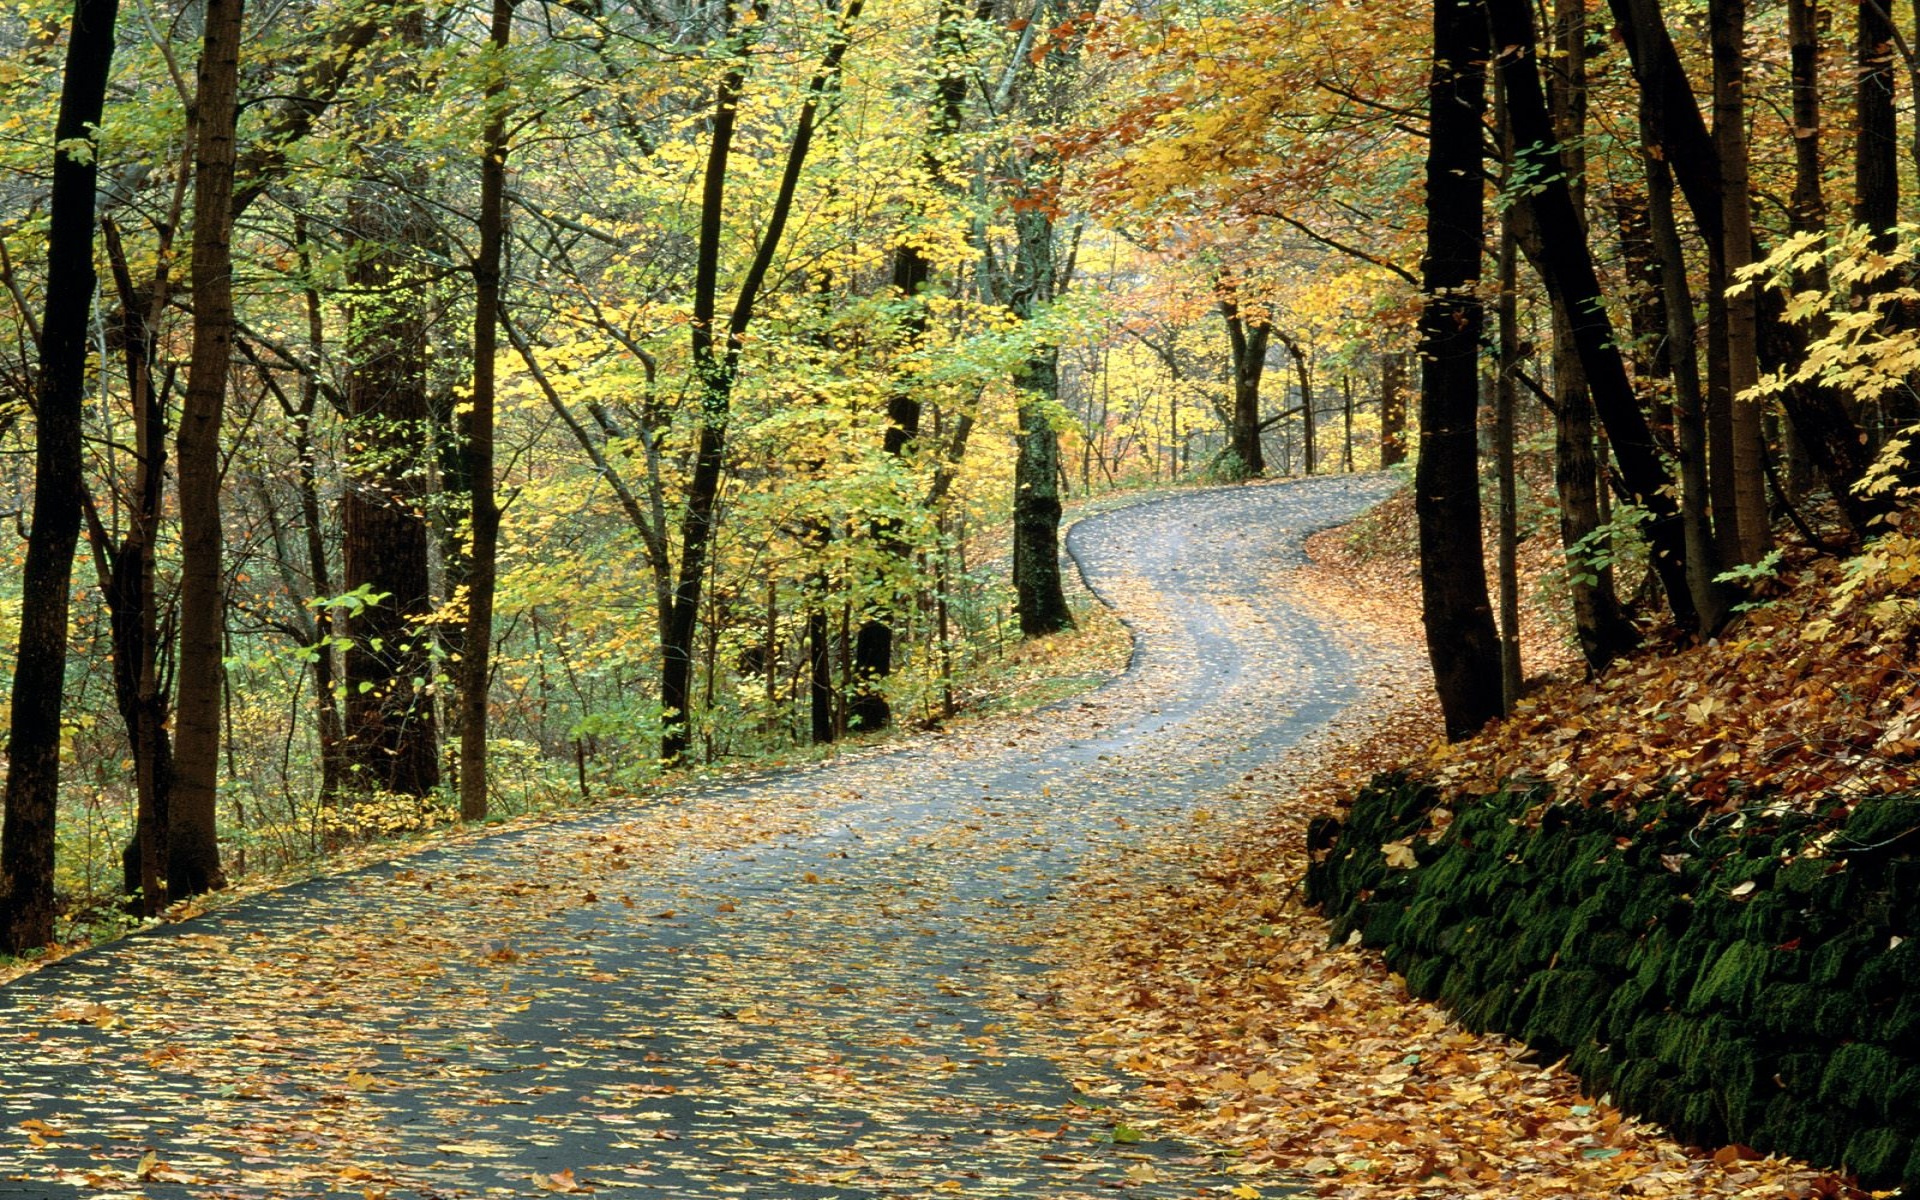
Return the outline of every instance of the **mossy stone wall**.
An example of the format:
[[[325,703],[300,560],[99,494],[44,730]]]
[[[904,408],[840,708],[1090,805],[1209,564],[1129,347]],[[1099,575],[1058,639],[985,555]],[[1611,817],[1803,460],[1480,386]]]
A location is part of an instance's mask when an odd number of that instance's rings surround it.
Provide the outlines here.
[[[1699,1144],[1741,1143],[1851,1170],[1868,1186],[1920,1185],[1920,795],[1880,796],[1826,819],[1752,811],[1706,819],[1675,797],[1630,811],[1551,803],[1544,791],[1506,790],[1462,806],[1437,840],[1428,841],[1437,795],[1424,786],[1388,775],[1360,794],[1345,822],[1315,821],[1307,893],[1330,917],[1336,942],[1358,930],[1419,996],[1440,1001],[1471,1029],[1503,1031],[1567,1061],[1589,1088]],[[1417,866],[1390,866],[1382,846],[1411,838]]]

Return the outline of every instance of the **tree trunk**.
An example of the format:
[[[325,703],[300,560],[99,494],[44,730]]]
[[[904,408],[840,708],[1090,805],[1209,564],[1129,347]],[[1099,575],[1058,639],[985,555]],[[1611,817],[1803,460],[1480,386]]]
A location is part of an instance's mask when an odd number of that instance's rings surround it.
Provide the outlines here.
[[[53,940],[54,902],[53,882],[60,745],[73,558],[81,524],[82,421],[91,309],[96,277],[93,266],[94,197],[98,172],[91,139],[101,119],[114,42],[118,0],[75,0],[56,125],[48,245],[49,272],[39,348],[32,521],[22,578],[23,605],[13,674],[3,828],[0,832],[0,952],[19,953]]]
[[[1271,328],[1265,320],[1246,316],[1224,278],[1219,306],[1228,332],[1231,352],[1230,365],[1232,394],[1229,409],[1228,437],[1229,449],[1237,461],[1235,479],[1259,478],[1266,472],[1261,442],[1260,391]]]
[[[1499,294],[1496,307],[1498,358],[1494,384],[1496,477],[1499,497],[1496,566],[1499,617],[1501,681],[1504,714],[1511,713],[1520,696],[1524,677],[1519,616],[1517,484],[1515,437],[1516,382],[1513,374],[1519,367],[1517,248],[1509,212],[1503,226],[1497,260]]]
[[[1509,49],[1498,61],[1514,135],[1517,164],[1541,183],[1525,199],[1543,250],[1535,264],[1547,286],[1566,310],[1596,410],[1611,444],[1623,490],[1650,515],[1646,527],[1654,567],[1667,591],[1674,618],[1682,629],[1692,629],[1697,622],[1685,576],[1685,546],[1678,511],[1660,451],[1634,393],[1606,311],[1586,238],[1559,167],[1551,121],[1541,92],[1533,45],[1532,12],[1524,0],[1487,0],[1495,44]]]
[[[1709,6],[1714,80],[1714,138],[1721,163],[1723,228],[1726,248],[1725,277],[1731,283],[1755,257],[1749,178],[1745,98],[1746,0],[1712,0]],[[1727,297],[1727,332],[1730,454],[1740,563],[1752,563],[1764,556],[1771,542],[1765,480],[1762,401],[1742,397],[1758,383],[1757,313],[1754,288],[1745,288]]]
[[[175,779],[168,817],[168,877],[170,897],[177,899],[225,886],[218,850],[216,809],[224,667],[220,432],[234,332],[231,247],[239,48],[244,0],[207,0],[195,106],[197,126],[192,274],[193,332],[188,381],[176,443],[180,516],[181,564],[176,705]]]
[[[1420,450],[1415,479],[1425,631],[1448,738],[1455,741],[1469,736],[1501,713],[1500,650],[1485,578],[1477,456],[1478,352],[1485,318],[1476,292],[1485,240],[1482,145],[1486,62],[1490,57],[1484,9],[1469,0],[1435,0],[1433,60],[1428,97],[1430,130],[1426,176],[1427,246],[1422,267]]]
[[[138,909],[144,916],[155,916],[166,907],[165,867],[166,815],[172,776],[172,744],[167,730],[168,702],[158,679],[159,619],[156,589],[156,543],[162,515],[166,454],[166,403],[153,374],[157,326],[171,294],[170,270],[163,250],[149,296],[137,289],[114,221],[103,217],[101,228],[121,307],[120,329],[134,426],[134,482],[127,504],[126,530],[117,548],[108,551],[111,534],[96,521],[91,533],[98,561],[105,560],[101,583],[109,611],[116,703],[125,726],[134,766],[136,796],[134,833],[122,855],[125,894],[139,897]]]
[[[493,0],[489,46],[491,62],[485,90],[487,105],[482,151],[478,250],[475,267],[474,377],[464,437],[470,489],[470,544],[468,548],[468,601],[460,700],[460,808],[463,821],[484,820],[488,810],[487,740],[491,650],[500,512],[495,495],[494,430],[495,376],[505,228],[505,186],[507,154],[505,92],[515,0]]]
[[[725,212],[725,186],[740,102],[744,91],[748,58],[765,25],[765,0],[755,0],[755,21],[744,31],[734,34],[732,5],[727,7],[727,30],[737,41],[732,60],[717,89],[709,153],[704,169],[691,331],[693,371],[702,420],[681,525],[681,554],[661,654],[662,759],[671,765],[681,762],[689,739],[696,628],[721,479],[732,390],[747,329],[790,217],[801,170],[809,153],[819,106],[839,89],[840,65],[851,42],[849,27],[858,17],[864,0],[848,0],[833,37],[811,82],[791,142],[767,222],[724,329],[716,325],[719,258]]]
[[[347,235],[353,250],[348,276],[348,438],[357,449],[342,502],[344,584],[349,591],[366,590],[365,603],[347,611],[348,644],[344,655],[346,752],[352,792],[425,796],[440,784],[439,736],[430,681],[435,673],[428,519],[436,420],[429,394],[429,342],[434,302],[422,253],[438,232],[420,194],[428,182],[423,169],[400,160],[405,149],[386,141],[371,148],[378,166],[347,201]],[[417,52],[425,43],[424,9],[409,3],[398,12],[391,37],[397,53]],[[405,90],[418,86],[402,61],[387,69],[388,85]]]
[[[1892,230],[1898,221],[1898,148],[1895,105],[1894,36],[1887,0],[1860,0],[1857,9],[1855,100],[1856,104],[1855,188],[1854,221],[1873,231],[1875,248],[1885,251],[1894,245]]]
[[[967,85],[963,22],[968,14],[962,0],[941,0],[932,39],[932,58],[940,70],[920,167],[930,183],[939,187],[953,150],[950,143],[960,126]],[[879,730],[891,724],[892,712],[880,683],[892,674],[894,634],[892,605],[880,607],[861,622],[852,655],[857,686],[848,703],[850,716],[862,730]],[[918,244],[906,239],[893,249],[892,283],[907,308],[898,339],[902,351],[913,351],[925,334],[927,320],[921,293],[932,277],[932,265]],[[888,394],[888,424],[882,450],[897,460],[905,460],[919,433],[921,406],[918,396],[919,381],[908,373],[892,379]],[[902,560],[911,550],[898,536],[898,522],[884,521],[875,523],[874,538],[890,559]]]

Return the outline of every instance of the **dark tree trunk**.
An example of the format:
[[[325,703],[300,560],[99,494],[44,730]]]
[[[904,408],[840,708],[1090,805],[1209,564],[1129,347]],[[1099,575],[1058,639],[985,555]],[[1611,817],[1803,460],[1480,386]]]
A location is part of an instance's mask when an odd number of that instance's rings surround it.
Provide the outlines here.
[[[60,739],[73,557],[81,523],[81,432],[91,305],[96,276],[93,267],[94,202],[97,168],[90,141],[101,119],[114,42],[117,0],[75,0],[56,125],[48,246],[49,272],[39,348],[32,521],[22,579],[23,606],[14,668],[4,802],[4,829],[0,833],[0,952],[18,953],[52,941],[54,914],[53,882]],[[75,144],[86,144],[89,153],[71,153]]]
[[[1236,297],[1224,293],[1218,305],[1229,335],[1232,396],[1229,407],[1228,446],[1237,461],[1235,478],[1258,478],[1266,472],[1261,440],[1260,392],[1271,328],[1264,319],[1249,317],[1243,313]],[[1223,290],[1230,291],[1229,285],[1222,283]]]
[[[193,335],[188,381],[176,443],[181,552],[174,785],[168,812],[168,880],[170,897],[177,899],[225,886],[218,850],[216,810],[224,668],[220,431],[234,335],[231,246],[239,49],[244,0],[207,0],[196,97],[197,136],[192,264]]]
[[[1454,741],[1469,736],[1502,712],[1500,649],[1486,582],[1477,460],[1478,358],[1485,317],[1477,292],[1486,234],[1483,194],[1483,119],[1486,103],[1484,66],[1490,55],[1482,5],[1464,0],[1435,0],[1433,62],[1429,91],[1430,136],[1426,172],[1427,246],[1422,268],[1420,446],[1415,479],[1425,629],[1447,736]]]
[[[833,680],[831,635],[827,616],[820,604],[824,603],[825,579],[816,579],[813,590],[818,598],[815,606],[808,610],[806,647],[808,660],[808,684],[810,735],[813,745],[831,744],[835,739],[835,690]]]
[[[1854,220],[1874,232],[1876,249],[1889,249],[1895,243],[1891,231],[1898,221],[1898,147],[1895,106],[1894,35],[1886,0],[1861,0],[1857,7],[1855,103],[1856,120]]]
[[[1742,398],[1758,382],[1757,312],[1753,287],[1726,296],[1729,460],[1736,517],[1738,562],[1751,563],[1763,557],[1771,543],[1765,484],[1762,401]],[[1750,190],[1745,95],[1746,0],[1712,0],[1709,6],[1714,80],[1714,138],[1721,163],[1723,228],[1725,239],[1725,279],[1737,281],[1740,270],[1755,260]]]
[[[719,258],[725,212],[725,186],[749,54],[765,24],[765,0],[755,0],[755,22],[743,33],[734,33],[731,4],[727,11],[729,35],[737,39],[733,59],[716,92],[711,144],[704,171],[691,333],[693,370],[702,419],[681,527],[681,555],[663,640],[661,661],[662,759],[671,765],[681,762],[689,741],[696,628],[724,460],[732,390],[748,325],[790,217],[802,167],[810,150],[819,106],[839,88],[840,65],[851,42],[849,27],[858,17],[864,0],[849,0],[837,24],[837,31],[809,85],[766,224],[724,329],[716,325]]]
[[[1073,627],[1073,619],[1065,598],[1059,563],[1059,529],[1061,513],[1058,435],[1051,421],[1058,402],[1059,372],[1057,349],[1047,346],[1034,351],[1015,372],[1013,382],[1019,394],[1016,465],[1014,477],[1012,573],[1021,632],[1026,637],[1044,636]],[[1018,241],[1010,307],[1024,320],[1036,316],[1053,297],[1055,269],[1053,220],[1041,205],[1018,208],[1014,215]],[[1046,163],[1030,164],[1029,184],[1051,178]]]
[[[1530,7],[1522,0],[1488,0],[1494,43],[1507,49],[1498,62],[1514,136],[1517,163],[1542,183],[1525,199],[1544,252],[1535,263],[1550,293],[1557,297],[1568,315],[1596,411],[1611,444],[1622,489],[1649,514],[1646,530],[1654,562],[1676,622],[1685,630],[1695,627],[1696,615],[1686,581],[1685,548],[1679,513],[1657,444],[1631,386],[1604,304],[1585,236],[1559,167],[1551,122],[1540,88]]]
[[[157,915],[166,906],[165,859],[167,803],[173,772],[167,696],[158,675],[159,635],[156,587],[156,541],[162,513],[166,455],[166,403],[154,376],[156,326],[172,290],[165,254],[156,270],[150,297],[143,297],[133,280],[115,223],[109,218],[100,222],[121,306],[121,336],[134,425],[135,468],[132,495],[128,497],[126,534],[109,554],[110,534],[96,522],[92,535],[109,612],[116,702],[126,729],[135,772],[136,812],[134,836],[122,854],[124,891],[139,896],[138,910],[145,916]]]
[[[1597,456],[1592,399],[1564,304],[1551,302],[1554,409],[1554,466],[1562,545],[1569,562],[1569,590],[1577,640],[1591,669],[1598,671],[1637,645],[1638,637],[1616,596],[1612,568],[1592,563],[1603,549],[1592,545],[1602,525],[1601,472]],[[1555,11],[1556,56],[1546,78],[1559,158],[1568,179],[1568,195],[1583,235],[1586,229],[1586,13],[1579,0],[1560,0]],[[1545,251],[1527,211],[1516,212],[1514,224],[1527,243],[1528,257],[1537,261]]]
[[[953,153],[951,138],[959,130],[967,84],[962,21],[968,16],[963,0],[941,0],[932,41],[932,58],[940,69],[921,167],[930,182],[939,187]],[[849,717],[863,730],[878,730],[892,723],[892,711],[880,684],[892,673],[894,644],[893,611],[890,604],[864,619],[857,633],[853,656],[856,689],[848,701]],[[894,249],[891,283],[908,309],[899,333],[901,349],[911,351],[923,337],[928,323],[920,295],[932,276],[932,265],[918,245],[908,239]],[[883,452],[903,461],[918,437],[921,413],[917,378],[904,373],[892,380],[888,395],[888,426],[883,439]],[[874,538],[890,558],[903,560],[911,551],[898,535],[898,522],[884,521],[875,524]]]
[[[1499,290],[1496,306],[1497,363],[1494,384],[1494,434],[1498,504],[1497,509],[1496,572],[1503,714],[1511,713],[1520,696],[1524,677],[1519,615],[1517,467],[1515,417],[1520,349],[1518,303],[1517,248],[1510,211],[1504,220],[1497,257]]]
[[[437,423],[429,391],[429,341],[434,303],[421,249],[435,242],[437,233],[421,192],[427,184],[425,171],[401,161],[399,146],[386,142],[374,148],[386,171],[360,184],[347,205],[347,232],[353,256],[348,275],[348,439],[356,449],[342,503],[343,584],[350,591],[366,589],[365,603],[347,611],[344,732],[350,792],[430,795],[440,784],[439,735],[432,693],[434,633],[426,621],[435,608],[429,569],[428,506]],[[416,52],[425,44],[424,10],[415,3],[399,9],[391,37],[397,54]],[[404,89],[417,86],[406,63],[398,61],[385,72],[387,85]]]
[[[463,821],[484,820],[488,810],[487,760],[488,704],[500,510],[495,496],[494,429],[495,377],[505,229],[505,184],[508,149],[504,95],[508,70],[507,55],[516,0],[493,0],[489,48],[491,61],[485,92],[487,106],[482,152],[478,251],[475,263],[474,375],[464,438],[470,489],[470,545],[468,549],[468,605],[460,699],[460,808]]]

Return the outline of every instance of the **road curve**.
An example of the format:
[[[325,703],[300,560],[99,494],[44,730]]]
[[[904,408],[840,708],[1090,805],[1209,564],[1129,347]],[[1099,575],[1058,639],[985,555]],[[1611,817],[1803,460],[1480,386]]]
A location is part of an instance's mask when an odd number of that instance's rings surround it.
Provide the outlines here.
[[[1231,1178],[1204,1148],[1133,1137],[1045,1051],[1056,1020],[1032,939],[1060,922],[1069,884],[1091,859],[1109,860],[1222,799],[1236,781],[1316,728],[1365,686],[1354,649],[1288,593],[1306,533],[1348,519],[1393,486],[1378,475],[1180,494],[1081,521],[1067,542],[1091,589],[1119,610],[1137,637],[1128,673],[1100,690],[1042,711],[807,769],[689,790],[522,832],[465,841],[379,867],[311,882],[65,960],[0,990],[0,1197],[262,1198],[319,1195],[438,1198],[564,1194],[652,1197],[1161,1197],[1219,1194]]]

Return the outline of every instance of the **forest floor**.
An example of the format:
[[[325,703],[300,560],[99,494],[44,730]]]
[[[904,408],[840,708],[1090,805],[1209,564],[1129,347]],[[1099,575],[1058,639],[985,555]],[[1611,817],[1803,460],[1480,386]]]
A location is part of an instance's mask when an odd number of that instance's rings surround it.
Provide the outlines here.
[[[1319,735],[1246,781],[1267,800],[1250,820],[1155,843],[1152,853],[1181,872],[1171,883],[1150,872],[1113,873],[1083,884],[1082,908],[1123,916],[1077,925],[1078,937],[1058,940],[1065,1005],[1081,1022],[1080,1052],[1106,1069],[1132,1100],[1155,1105],[1159,1131],[1235,1146],[1282,1177],[1306,1173],[1317,1196],[1352,1198],[1737,1197],[1756,1199],[1866,1196],[1834,1174],[1739,1147],[1688,1147],[1581,1090],[1577,1078],[1506,1037],[1465,1032],[1439,1007],[1411,997],[1372,951],[1327,944],[1327,925],[1301,898],[1309,818],[1338,810],[1375,771],[1411,768],[1463,791],[1521,769],[1591,787],[1648,785],[1677,754],[1647,749],[1704,740],[1701,723],[1648,730],[1647,710],[1718,702],[1731,730],[1751,729],[1756,749],[1720,762],[1730,737],[1699,759],[1715,780],[1762,775],[1760,743],[1820,720],[1883,729],[1908,707],[1891,695],[1873,723],[1834,698],[1853,682],[1873,681],[1885,639],[1854,628],[1837,662],[1810,664],[1802,641],[1786,635],[1832,601],[1833,563],[1818,565],[1799,589],[1775,587],[1776,607],[1748,615],[1717,643],[1680,652],[1650,653],[1589,684],[1548,614],[1532,606],[1522,617],[1535,689],[1518,716],[1461,745],[1445,746],[1425,655],[1410,499],[1404,492],[1349,528],[1317,534],[1295,585],[1331,611],[1360,615],[1387,659],[1378,669],[1393,684],[1347,710]],[[1533,538],[1522,562],[1531,584],[1552,567],[1553,549]],[[1899,761],[1847,764],[1882,786],[1906,769]],[[1799,658],[1798,672],[1771,676],[1776,657]]]
[[[1275,584],[1309,531],[1352,516],[1391,487],[1386,478],[1348,477],[1178,495],[1086,520],[1069,537],[1090,585],[1119,606],[1142,641],[1127,674],[1102,689],[1033,713],[970,722],[815,765],[652,793],[584,817],[482,838],[456,838],[373,867],[309,881],[64,959],[0,988],[0,1195],[265,1199],[342,1189],[361,1196],[437,1198],[545,1192],[659,1197],[752,1194],[801,1200],[954,1194],[1060,1200],[1122,1192],[1146,1198],[1295,1193],[1270,1166],[1134,1124],[1105,1079],[1072,1074],[1059,995],[1032,942],[1063,909],[1074,881],[1148,862],[1146,846],[1173,826],[1211,826],[1252,798],[1244,778],[1365,691],[1375,657],[1368,637]]]
[[[1405,498],[1375,510],[1356,531],[1319,534],[1305,565],[1297,535],[1381,486],[1330,481],[1178,496],[1081,526],[1073,540],[1093,586],[1127,613],[1145,648],[1125,680],[1034,714],[994,717],[806,769],[693,787],[614,812],[440,844],[371,868],[301,884],[73,958],[0,989],[0,1195],[153,1199],[304,1196],[328,1188],[376,1198],[525,1194],[851,1196],[1427,1197],[1797,1197],[1854,1195],[1842,1179],[1736,1148],[1682,1148],[1505,1039],[1472,1035],[1406,993],[1370,952],[1326,945],[1325,925],[1298,897],[1307,817],[1334,808],[1375,770],[1417,761],[1468,782],[1497,757],[1504,733],[1440,754],[1420,636]],[[1680,695],[1719,650],[1623,667]],[[1051,649],[1034,674],[1071,673],[1113,651],[1106,633]],[[1574,711],[1606,746],[1599,710],[1563,708],[1584,684],[1566,681],[1537,693],[1535,721]],[[1544,613],[1529,613],[1530,646],[1556,644]],[[1530,671],[1570,673],[1564,657],[1541,656]]]

